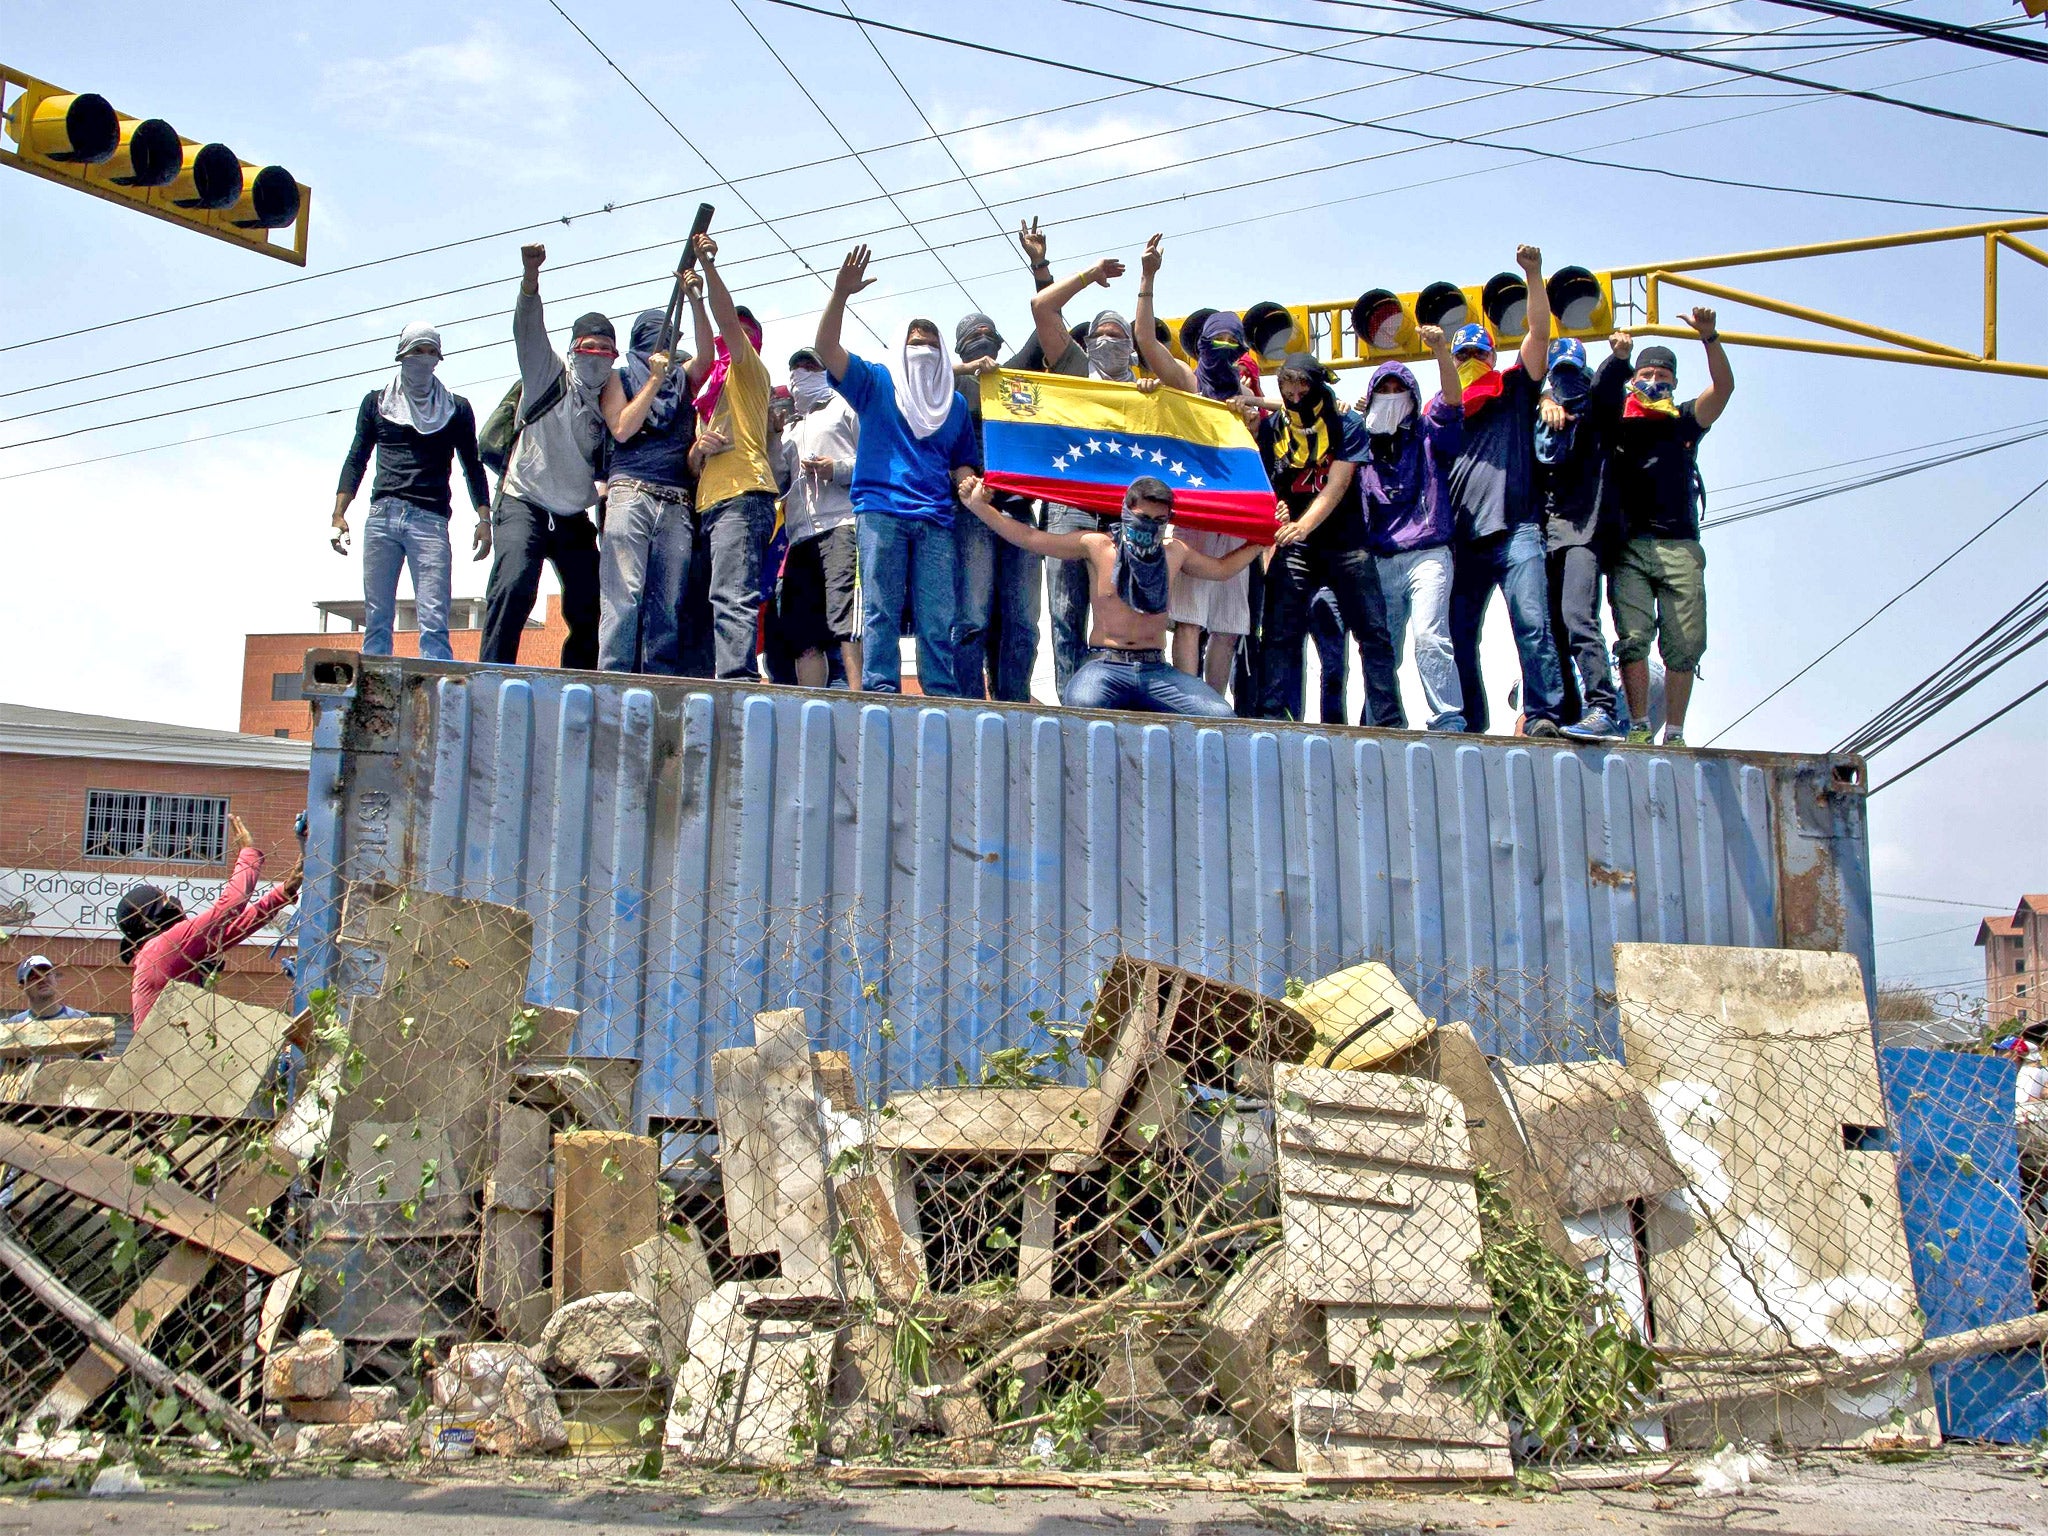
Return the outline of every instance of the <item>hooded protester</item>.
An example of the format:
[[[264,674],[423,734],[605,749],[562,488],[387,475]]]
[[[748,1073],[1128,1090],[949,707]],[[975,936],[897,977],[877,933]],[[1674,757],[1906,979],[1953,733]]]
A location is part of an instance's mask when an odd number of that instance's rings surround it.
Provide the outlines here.
[[[552,565],[561,588],[561,611],[568,628],[558,660],[566,668],[591,669],[597,665],[600,610],[597,528],[588,515],[608,470],[612,438],[600,406],[618,354],[615,329],[607,316],[591,311],[574,321],[568,356],[557,355],[549,341],[537,280],[546,247],[533,243],[522,248],[523,276],[513,314],[513,335],[520,376],[518,425],[494,503],[490,542],[497,550],[488,582],[481,659],[490,664],[517,664],[522,635],[538,595],[542,566]]]
[[[840,340],[847,301],[873,281],[866,276],[870,252],[858,245],[842,261],[812,347],[834,387],[859,417],[859,435],[851,487],[857,534],[862,605],[862,687],[872,692],[901,692],[901,635],[906,608],[913,613],[919,647],[918,682],[927,695],[956,695],[952,637],[956,618],[956,580],[953,529],[957,488],[975,480],[979,461],[967,403],[955,389],[937,328],[930,320],[914,320],[907,326],[893,369],[850,354]]]
[[[1441,391],[1424,406],[1416,377],[1403,363],[1391,362],[1377,366],[1359,403],[1369,450],[1359,461],[1358,478],[1367,528],[1367,544],[1384,601],[1391,650],[1397,667],[1412,617],[1414,629],[1414,657],[1432,731],[1463,731],[1463,703],[1447,618],[1453,577],[1453,517],[1448,475],[1461,447],[1465,426],[1461,376],[1442,329],[1422,326],[1419,337],[1435,356]]]
[[[297,864],[285,881],[256,898],[255,889],[264,859],[239,817],[228,817],[236,854],[233,872],[213,905],[197,917],[187,917],[180,901],[153,885],[139,884],[126,891],[115,908],[122,963],[132,966],[131,1015],[136,1026],[143,1024],[164,988],[177,981],[202,985],[223,966],[226,952],[254,934],[297,898],[303,876]]]
[[[1154,291],[1163,256],[1162,236],[1153,235],[1142,253],[1135,336],[1146,368],[1166,386],[1220,401],[1256,400],[1257,384],[1246,380],[1245,365],[1251,364],[1251,380],[1256,381],[1256,364],[1246,346],[1241,318],[1230,312],[1212,312],[1202,321],[1192,369],[1159,340]],[[1228,687],[1241,642],[1252,631],[1253,587],[1261,578],[1255,562],[1224,582],[1181,577],[1173,585],[1169,610],[1173,623],[1173,660],[1177,668],[1204,679],[1219,695]],[[1245,541],[1231,535],[1188,529],[1177,535],[1191,550],[1221,560]],[[1240,689],[1241,704],[1251,690]]]
[[[1135,382],[1133,331],[1117,310],[1101,309],[1087,325],[1068,329],[1063,309],[1093,283],[1106,287],[1126,272],[1122,261],[1106,257],[1091,266],[1036,291],[1031,301],[1039,370],[1074,377]],[[1063,698],[1069,681],[1086,658],[1091,598],[1086,567],[1070,561],[1047,572],[1056,687]],[[1113,533],[1119,521],[1115,515],[1095,513],[1061,503],[1045,502],[1046,527],[1052,531]]]
[[[775,434],[770,424],[771,377],[759,353],[763,331],[753,315],[734,301],[717,266],[718,244],[709,234],[697,234],[692,246],[704,291],[690,291],[691,310],[711,362],[695,390],[697,479],[692,564],[708,571],[708,612],[687,607],[683,622],[685,655],[697,649],[690,632],[709,627],[714,675],[728,680],[758,678],[756,659],[764,559],[776,526]],[[708,300],[709,318],[700,313]]]
[[[1448,478],[1454,514],[1454,567],[1449,620],[1466,728],[1485,732],[1491,721],[1480,662],[1480,633],[1495,588],[1502,592],[1520,661],[1525,732],[1532,737],[1557,737],[1564,693],[1559,664],[1550,631],[1542,513],[1535,490],[1534,454],[1538,395],[1545,376],[1552,323],[1538,248],[1523,244],[1515,255],[1526,286],[1526,329],[1510,366],[1496,369],[1494,337],[1483,323],[1460,326],[1450,344],[1460,377],[1465,440]]]
[[[1355,464],[1366,451],[1363,421],[1337,404],[1330,374],[1312,354],[1288,355],[1276,376],[1282,407],[1259,418],[1258,440],[1282,521],[1266,573],[1261,627],[1258,714],[1284,720],[1301,707],[1309,610],[1318,589],[1329,587],[1346,629],[1359,644],[1365,675],[1364,724],[1387,725],[1401,722],[1401,706],[1384,601],[1369,552]]]
[[[1258,546],[1245,545],[1221,561],[1196,553],[1168,532],[1174,491],[1154,476],[1132,480],[1111,531],[1045,532],[998,512],[979,478],[969,478],[960,495],[967,508],[1006,543],[1082,567],[1095,593],[1087,657],[1071,678],[1061,702],[1072,707],[1231,718],[1231,707],[1202,681],[1167,664],[1162,647],[1167,626],[1167,592],[1173,577],[1184,574],[1208,580],[1225,580],[1257,556]]]
[[[1734,387],[1732,368],[1718,336],[1716,311],[1701,306],[1684,317],[1705,347],[1710,383],[1694,400],[1676,402],[1677,356],[1670,348],[1655,345],[1635,356],[1620,420],[1615,423],[1605,486],[1625,541],[1609,575],[1609,596],[1618,638],[1616,649],[1630,712],[1630,741],[1649,741],[1650,698],[1649,653],[1653,638],[1667,670],[1664,745],[1683,745],[1683,730],[1697,666],[1706,646],[1705,558],[1699,540],[1699,509],[1703,493],[1696,459],[1700,441],[1725,409]],[[1617,333],[1612,346],[1625,359],[1633,343],[1626,333]]]
[[[690,396],[709,370],[709,330],[700,301],[693,306],[698,326],[696,356],[677,347],[677,338],[666,335],[667,309],[647,309],[635,317],[624,362],[604,384],[599,406],[614,443],[599,552],[600,602],[598,667],[602,670],[675,676],[684,672],[681,625],[694,545],[694,494],[700,462],[695,455],[697,418]],[[687,294],[701,295],[701,278],[693,271],[677,274]]]
[[[953,521],[956,561],[956,616],[953,634],[956,684],[963,696],[1019,702],[1030,701],[1030,678],[1036,662],[1043,560],[999,539],[975,517],[956,516]],[[1006,343],[995,323],[988,315],[972,311],[955,326],[953,374],[969,410],[978,459],[982,450],[981,375],[1002,368],[1035,368],[1037,359],[1020,352],[1004,363],[997,361]],[[993,502],[1007,516],[1033,520],[1033,502],[1010,493],[992,492]]]
[[[1584,343],[1569,337],[1551,342],[1534,435],[1534,483],[1544,529],[1550,626],[1561,664],[1563,734],[1578,740],[1610,740],[1623,734],[1616,718],[1616,694],[1600,612],[1601,575],[1618,551],[1613,518],[1601,512],[1609,447],[1629,372],[1625,354],[1610,351],[1596,373],[1589,368]]]
[[[776,588],[776,618],[783,642],[793,655],[797,682],[805,687],[824,688],[831,678],[831,650],[838,649],[850,686],[859,688],[862,663],[856,599],[857,538],[851,494],[860,432],[854,409],[833,389],[817,351],[803,347],[789,357],[792,422],[778,439],[778,464],[788,548]]]
[[[397,371],[386,385],[365,395],[358,408],[353,439],[342,469],[332,516],[333,548],[346,555],[348,542],[347,509],[357,494],[374,448],[377,466],[363,541],[364,655],[391,655],[399,571],[410,564],[420,636],[419,655],[432,659],[453,659],[447,630],[452,586],[451,469],[459,456],[470,501],[479,518],[474,538],[479,560],[489,550],[488,489],[478,452],[476,421],[470,404],[435,377],[442,354],[440,334],[431,324],[419,320],[405,326],[396,348]]]

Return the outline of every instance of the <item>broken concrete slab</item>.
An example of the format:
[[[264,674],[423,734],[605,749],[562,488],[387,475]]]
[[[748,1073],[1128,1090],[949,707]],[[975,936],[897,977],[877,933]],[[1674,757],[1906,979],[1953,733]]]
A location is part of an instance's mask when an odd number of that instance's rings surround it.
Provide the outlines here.
[[[896,1094],[885,1101],[873,1131],[877,1150],[1001,1157],[1070,1154],[1093,1156],[1103,1140],[1104,1095],[1095,1088],[1045,1087],[1024,1089],[950,1088]]]
[[[348,1184],[335,1197],[379,1201],[404,1201],[431,1194],[454,1176],[453,1148],[446,1127],[434,1121],[364,1121],[350,1126],[346,1146]]]
[[[514,1344],[469,1343],[452,1346],[444,1363],[432,1373],[430,1389],[435,1406],[460,1418],[475,1418],[477,1449],[504,1455],[528,1455],[560,1449],[568,1444],[568,1434],[553,1388],[529,1349]]]
[[[566,1304],[549,1319],[541,1338],[540,1357],[547,1370],[557,1378],[572,1377],[600,1387],[645,1380],[660,1373],[661,1323],[654,1306],[629,1290],[590,1295]]]
[[[266,1398],[276,1403],[299,1399],[329,1399],[342,1391],[347,1371],[346,1350],[342,1341],[326,1330],[311,1329],[301,1333],[294,1344],[272,1352],[265,1364],[262,1387]]]
[[[498,1105],[492,1135],[492,1162],[484,1181],[483,1222],[477,1274],[478,1300],[508,1334],[521,1342],[536,1342],[539,1335],[520,1332],[522,1300],[549,1284],[545,1262],[549,1212],[553,1203],[551,1131],[547,1115],[537,1110],[510,1102]]]
[[[1565,1217],[1618,1206],[1633,1200],[1653,1200],[1681,1188],[1687,1180],[1675,1164],[1640,1084],[1619,1061],[1597,1059],[1577,1062],[1504,1067],[1514,1102],[1545,1180]]]
[[[400,1416],[403,1410],[397,1387],[389,1385],[345,1386],[331,1396],[320,1399],[297,1399],[282,1401],[279,1405],[287,1419],[298,1425],[355,1426]]]
[[[1288,1277],[1285,1247],[1275,1244],[1253,1251],[1225,1283],[1200,1317],[1203,1331],[1201,1358],[1216,1395],[1223,1401],[1243,1441],[1253,1454],[1281,1471],[1296,1471],[1291,1410],[1293,1388],[1316,1384],[1306,1365],[1315,1345],[1310,1333],[1311,1311],[1298,1300]]]
[[[686,1356],[690,1323],[696,1303],[712,1289],[711,1271],[702,1241],[686,1227],[679,1230],[673,1226],[632,1249],[625,1258],[631,1290],[655,1309],[659,1323],[659,1357],[664,1373],[672,1376]]]
[[[1659,1349],[1745,1360],[1816,1354],[1849,1360],[1895,1353],[1919,1343],[1923,1330],[1906,1242],[1861,966],[1854,955],[1708,946],[1617,944],[1616,985],[1627,1070],[1639,1082],[1687,1185],[1650,1206],[1645,1226],[1652,1319]],[[1669,1416],[1674,1444],[1703,1445],[1717,1438],[1770,1438],[1808,1447],[1869,1441],[1939,1443],[1939,1430],[1927,1374],[1913,1370],[1854,1392],[1824,1389]]]
[[[279,1111],[270,1090],[281,1051],[298,1023],[291,1016],[185,983],[173,983],[162,992],[147,1019],[139,1022],[127,1050],[106,1060],[46,1060],[33,1065],[14,1085],[13,1101],[72,1108],[246,1119],[274,1119]]]
[[[81,1057],[112,1049],[117,1033],[117,1022],[111,1015],[58,1019],[30,1019],[0,1024],[0,1061],[8,1062]]]
[[[417,1122],[445,1127],[453,1164],[441,1173],[442,1190],[475,1189],[487,1171],[492,1111],[506,1097],[509,1055],[532,961],[532,919],[519,908],[375,882],[347,885],[338,940],[347,973],[373,978],[373,990],[343,996],[338,1019],[360,1061],[361,1076],[337,1107],[336,1141],[346,1153],[353,1126],[364,1120]],[[342,1158],[330,1158],[322,1193],[332,1196],[349,1173]]]
[[[820,1107],[821,1093],[802,1009],[784,1009],[755,1015],[755,1047],[713,1052],[713,1080],[729,1244],[735,1256],[777,1255],[783,1279],[803,1295],[828,1298],[842,1295],[842,1282],[833,1248],[834,1216]]]
[[[752,1287],[729,1281],[699,1301],[691,1327],[691,1349],[677,1384],[664,1435],[665,1449],[692,1462],[711,1465],[793,1466],[813,1460],[825,1433],[836,1334],[799,1318],[749,1317],[744,1309]]]
[[[660,1181],[660,1147],[657,1139],[620,1132],[579,1131],[561,1134],[554,1139],[554,1237],[553,1288],[558,1307],[590,1295],[630,1290],[625,1257],[630,1250],[661,1232],[664,1200]]]

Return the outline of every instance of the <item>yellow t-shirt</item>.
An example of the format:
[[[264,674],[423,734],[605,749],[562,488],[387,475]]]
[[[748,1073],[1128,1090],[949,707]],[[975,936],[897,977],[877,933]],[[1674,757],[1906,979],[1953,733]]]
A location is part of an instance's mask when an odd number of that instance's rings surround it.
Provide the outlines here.
[[[771,390],[770,375],[757,350],[743,338],[738,348],[732,349],[728,370],[709,426],[729,439],[730,448],[705,460],[695,499],[699,508],[708,507],[745,492],[759,490],[776,496],[777,488],[767,451],[768,407]]]

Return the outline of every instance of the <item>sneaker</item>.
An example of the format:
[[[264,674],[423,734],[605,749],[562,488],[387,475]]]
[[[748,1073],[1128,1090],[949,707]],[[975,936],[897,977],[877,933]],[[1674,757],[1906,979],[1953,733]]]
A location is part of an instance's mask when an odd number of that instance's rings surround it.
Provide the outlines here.
[[[1538,718],[1526,722],[1524,736],[1530,739],[1557,739],[1561,734],[1559,727],[1550,720]]]
[[[1562,726],[1562,735],[1576,740],[1601,741],[1618,739],[1624,734],[1609,711],[1603,708],[1596,708],[1583,715],[1576,723]]]
[[[1681,731],[1667,726],[1662,737],[1662,745],[1666,747],[1684,747],[1686,744]]]
[[[1650,745],[1655,743],[1652,727],[1646,723],[1637,722],[1630,725],[1625,738],[1628,744],[1641,745]]]

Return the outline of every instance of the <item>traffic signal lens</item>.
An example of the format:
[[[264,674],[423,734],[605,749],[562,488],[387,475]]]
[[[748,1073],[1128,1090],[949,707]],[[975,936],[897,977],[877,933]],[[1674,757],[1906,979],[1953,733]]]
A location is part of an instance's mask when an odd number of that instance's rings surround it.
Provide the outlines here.
[[[175,180],[183,164],[183,145],[175,129],[164,120],[155,118],[139,121],[124,117],[120,121],[120,143],[106,165],[109,178],[118,185],[151,188],[167,186]]]
[[[236,227],[270,229],[288,227],[296,221],[300,208],[301,194],[295,179],[284,167],[265,166],[257,172],[247,193],[237,203],[233,222]]]
[[[172,201],[176,206],[217,211],[234,207],[243,194],[243,177],[241,163],[232,150],[218,142],[204,145],[185,147],[180,171],[172,183]]]
[[[1405,324],[1405,314],[1399,297],[1388,289],[1374,289],[1362,295],[1352,310],[1352,331],[1369,348],[1382,351],[1394,349],[1398,344]]]
[[[98,164],[112,157],[119,143],[119,115],[104,97],[91,93],[47,96],[35,100],[25,122],[20,109],[33,98],[26,95],[9,116],[11,132],[24,151],[58,162]]]
[[[1416,316],[1419,324],[1437,326],[1449,331],[1466,323],[1469,310],[1466,295],[1460,287],[1448,282],[1436,282],[1421,290],[1416,300]]]
[[[1525,281],[1516,274],[1502,272],[1489,279],[1482,289],[1482,308],[1497,336],[1520,336],[1527,328],[1527,289]]]
[[[1287,343],[1296,329],[1295,320],[1282,305],[1269,301],[1261,301],[1244,310],[1242,318],[1247,343],[1264,362],[1277,362],[1285,358]]]
[[[1579,266],[1568,266],[1558,270],[1547,282],[1546,291],[1559,328],[1567,332],[1587,329],[1598,325],[1605,298],[1598,280],[1591,271]]]

